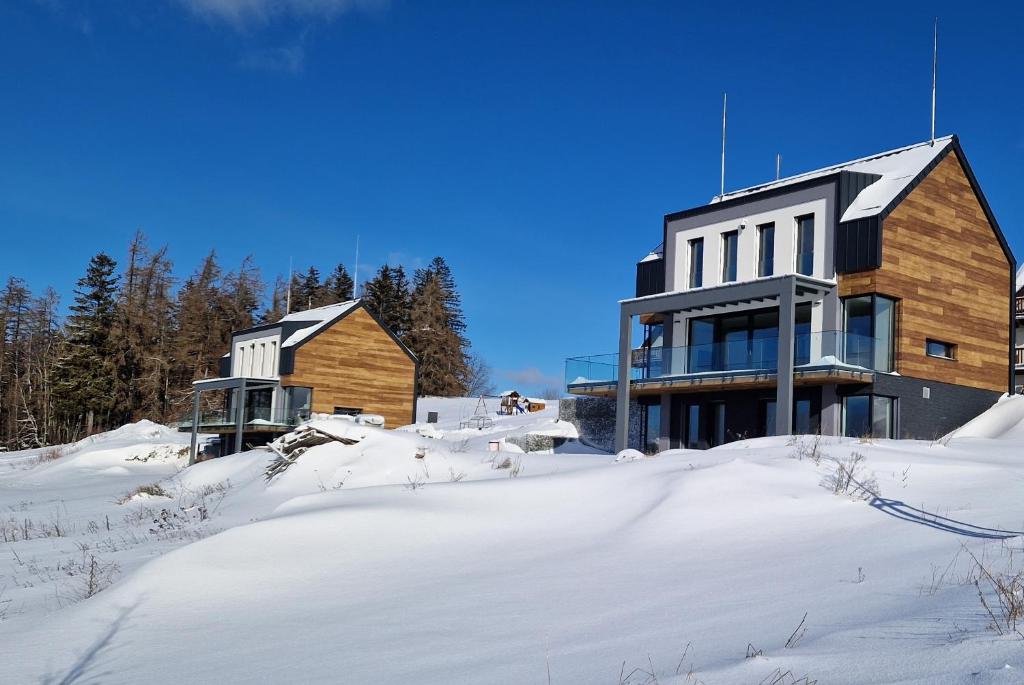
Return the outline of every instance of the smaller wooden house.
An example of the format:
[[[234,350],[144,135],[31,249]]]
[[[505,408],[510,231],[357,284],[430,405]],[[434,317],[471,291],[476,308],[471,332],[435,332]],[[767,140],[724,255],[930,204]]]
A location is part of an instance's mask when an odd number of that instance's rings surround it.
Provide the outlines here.
[[[198,433],[218,434],[213,457],[231,454],[250,446],[263,445],[316,413],[381,416],[388,428],[415,422],[418,362],[414,354],[359,300],[355,300],[288,314],[279,321],[234,332],[230,351],[221,359],[220,378],[194,381],[193,419],[180,427],[192,433],[191,459],[195,460]]]

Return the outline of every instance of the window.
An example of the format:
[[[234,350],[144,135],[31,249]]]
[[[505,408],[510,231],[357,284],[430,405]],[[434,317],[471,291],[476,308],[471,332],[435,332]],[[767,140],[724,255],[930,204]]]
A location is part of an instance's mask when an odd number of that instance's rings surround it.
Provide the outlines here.
[[[762,400],[761,405],[761,411],[762,429],[761,434],[764,436],[774,436],[776,433],[776,400]]]
[[[847,437],[857,437],[894,438],[896,430],[896,398],[877,395],[858,395],[843,398],[842,409],[843,434]]]
[[[774,245],[775,227],[774,222],[757,226],[758,240],[758,254],[757,275],[760,277],[766,277],[774,274]]]
[[[689,241],[689,288],[696,288],[702,287],[703,279],[703,252],[704,242],[703,238],[698,238]]]
[[[724,402],[715,402],[711,404],[712,416],[712,426],[713,430],[712,435],[711,446],[716,446],[726,443],[726,418],[725,411],[726,407]]]
[[[700,405],[695,403],[688,406],[686,418],[687,420],[686,447],[692,449],[700,449],[702,446],[701,416]]]
[[[929,339],[926,342],[926,355],[933,357],[945,358],[952,360],[956,360],[956,345],[950,343]]]
[[[310,415],[311,403],[311,396],[312,392],[311,388],[294,386],[284,388],[285,398],[285,410],[288,423],[294,423],[300,420],[308,419]]]
[[[641,408],[643,413],[643,422],[642,427],[643,433],[641,443],[646,454],[656,454],[658,451],[658,440],[660,435],[661,417],[661,403],[657,401],[652,404],[641,404]]]
[[[843,299],[844,315],[843,344],[844,362],[850,364],[887,372],[893,371],[895,328],[895,300],[879,295],[872,294]]]
[[[732,282],[737,280],[737,261],[738,239],[738,231],[733,230],[722,234],[722,283]]]
[[[814,214],[798,217],[796,218],[797,226],[797,244],[796,267],[797,272],[804,275],[813,275],[814,248]]]

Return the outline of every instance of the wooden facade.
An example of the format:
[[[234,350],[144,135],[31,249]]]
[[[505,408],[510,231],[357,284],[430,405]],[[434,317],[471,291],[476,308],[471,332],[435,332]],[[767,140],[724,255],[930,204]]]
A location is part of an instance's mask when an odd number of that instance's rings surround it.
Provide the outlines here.
[[[897,299],[896,371],[904,376],[1002,392],[1008,387],[1008,356],[1010,347],[1009,308],[1011,265],[955,150],[948,153],[909,194],[885,217],[882,227],[882,263],[879,269],[839,276],[838,291],[841,297],[875,293]],[[925,351],[928,338],[956,345],[956,360],[928,356]]]
[[[325,330],[316,335],[296,349],[293,373],[281,376],[281,386],[312,387],[312,412],[332,414],[338,408],[357,408],[363,413],[383,415],[387,427],[396,427],[415,422],[416,364],[404,348],[363,308],[359,307]]]

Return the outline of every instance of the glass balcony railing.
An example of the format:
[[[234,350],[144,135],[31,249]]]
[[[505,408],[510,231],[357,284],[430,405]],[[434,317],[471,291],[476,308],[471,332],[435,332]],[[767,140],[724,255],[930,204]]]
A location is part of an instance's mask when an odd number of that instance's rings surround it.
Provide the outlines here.
[[[744,339],[694,346],[641,348],[633,350],[630,367],[630,379],[634,381],[689,375],[740,372],[773,372],[778,370],[778,337],[771,337]],[[796,334],[794,341],[794,366],[834,366],[839,364],[888,371],[891,364],[891,353],[888,345],[870,337],[835,331]],[[618,380],[618,353],[566,359],[565,385],[612,383]]]
[[[243,422],[248,426],[295,426],[309,419],[310,413],[308,409],[281,409],[273,410],[269,408],[256,406],[246,406]],[[213,410],[201,412],[199,419],[199,427],[228,426],[235,426],[237,411],[233,408],[229,410]],[[192,427],[192,414],[190,413],[176,424],[180,427]]]

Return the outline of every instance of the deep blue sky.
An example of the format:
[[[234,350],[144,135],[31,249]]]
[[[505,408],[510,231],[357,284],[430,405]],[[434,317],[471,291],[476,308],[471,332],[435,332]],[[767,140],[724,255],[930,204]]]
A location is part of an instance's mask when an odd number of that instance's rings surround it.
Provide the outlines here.
[[[0,276],[21,275],[37,291],[51,284],[67,297],[91,254],[103,249],[120,259],[136,227],[169,248],[178,276],[186,277],[212,247],[228,268],[252,253],[268,282],[289,266],[352,264],[356,233],[361,235],[361,264],[372,270],[387,259],[415,267],[439,253],[448,259],[460,284],[473,347],[494,367],[497,385],[533,389],[560,382],[563,357],[614,351],[616,344],[616,300],[632,294],[635,262],[660,241],[663,214],[706,202],[718,190],[721,93],[728,90],[730,103],[727,189],[772,179],[776,152],[782,152],[784,176],[928,138],[932,16],[940,15],[938,133],[957,133],[1013,249],[1024,255],[1024,49],[1020,45],[1023,3],[810,3],[796,9],[776,3],[590,2],[445,2],[317,0],[15,0],[0,7]]]

